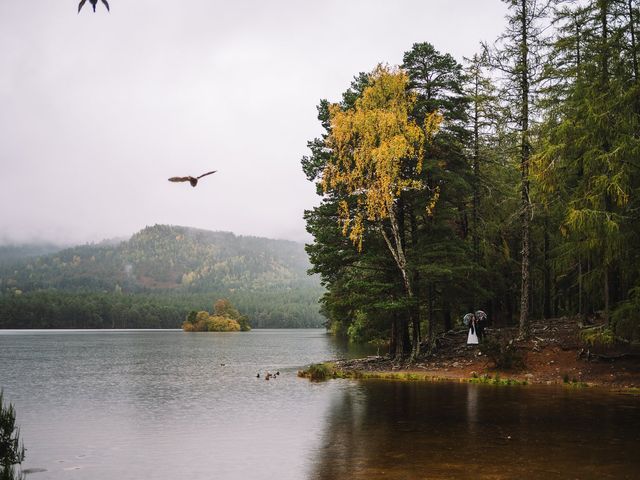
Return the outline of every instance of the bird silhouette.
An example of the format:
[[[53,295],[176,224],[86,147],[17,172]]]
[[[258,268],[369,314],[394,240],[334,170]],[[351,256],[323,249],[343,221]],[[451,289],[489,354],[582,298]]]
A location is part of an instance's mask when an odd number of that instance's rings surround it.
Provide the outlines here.
[[[187,181],[192,185],[190,186],[194,187],[198,184],[198,180],[203,177],[217,172],[215,170],[203,174],[197,177],[190,176],[180,177],[172,177],[168,179],[169,181],[174,182],[187,182]]]
[[[86,0],[82,0],[79,2],[78,9],[78,14],[86,2]],[[89,0],[93,8],[94,13],[96,10],[96,5],[98,0]],[[109,5],[107,1],[108,0],[101,0],[102,2],[105,6],[108,11],[110,11]]]

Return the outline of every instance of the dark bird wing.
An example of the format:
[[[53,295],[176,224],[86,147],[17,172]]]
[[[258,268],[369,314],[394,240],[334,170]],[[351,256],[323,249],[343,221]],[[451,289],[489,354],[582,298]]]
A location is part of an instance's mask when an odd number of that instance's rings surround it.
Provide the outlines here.
[[[109,5],[107,1],[108,0],[102,0],[103,5],[104,4],[108,11],[110,11]]]
[[[186,177],[172,177],[168,179],[168,181],[175,182],[186,182],[190,181],[193,177],[188,176]]]
[[[203,177],[217,172],[217,171],[213,170],[215,171],[211,171],[203,174],[197,177],[197,179],[199,179]]]
[[[81,9],[86,2],[86,0],[82,0],[79,2],[78,9],[78,13],[79,13]]]

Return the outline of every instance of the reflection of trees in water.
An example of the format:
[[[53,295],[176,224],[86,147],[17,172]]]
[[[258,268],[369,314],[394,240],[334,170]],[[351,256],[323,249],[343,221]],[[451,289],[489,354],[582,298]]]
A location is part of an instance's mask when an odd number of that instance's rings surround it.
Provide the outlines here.
[[[355,343],[348,340],[350,339],[339,336],[330,336],[327,340],[331,343],[337,358],[362,358],[371,355],[379,354],[379,348],[369,343]]]
[[[363,424],[364,410],[366,406],[366,393],[362,393],[360,388],[350,388],[342,391],[334,399],[329,408],[326,431],[321,440],[320,454],[317,466],[319,470],[312,478],[329,479],[347,478],[355,464],[354,459],[363,455],[361,448],[366,446],[359,437]]]
[[[640,465],[632,446],[640,440],[640,405],[628,399],[560,389],[509,388],[478,385],[365,381],[352,389],[345,389],[334,401],[327,416],[325,430],[311,478],[319,480],[349,479],[462,478],[601,478],[632,478]]]
[[[462,432],[467,430],[467,413],[465,409],[458,411],[451,403],[451,395],[466,395],[458,385],[449,385],[444,388],[426,388],[421,384],[401,382],[368,382],[361,383],[357,390],[347,389],[335,400],[327,419],[327,425],[313,478],[323,479],[358,478],[406,478],[424,473],[434,454],[442,455],[441,451],[430,447],[435,438],[449,438],[448,430],[452,428]],[[460,439],[444,447],[453,451],[467,448],[469,444],[459,444]]]

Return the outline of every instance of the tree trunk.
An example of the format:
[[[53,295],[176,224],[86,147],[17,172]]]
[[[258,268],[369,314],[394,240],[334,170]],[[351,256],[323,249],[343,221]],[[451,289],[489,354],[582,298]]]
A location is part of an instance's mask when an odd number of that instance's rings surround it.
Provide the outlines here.
[[[609,5],[609,0],[598,0],[600,10],[601,32],[601,43],[602,41],[601,50],[601,81],[604,86],[608,82],[609,74],[609,59],[608,36],[608,17],[607,17]]]
[[[521,290],[519,332],[520,337],[528,338],[530,331],[529,318],[530,284],[529,280],[530,240],[530,223],[531,209],[529,193],[529,162],[530,158],[529,129],[529,94],[528,39],[527,0],[522,0],[521,17],[521,56],[520,60],[521,102],[521,216],[522,223],[521,278]]]
[[[434,342],[435,331],[434,326],[435,326],[434,303],[435,290],[434,285],[430,283],[428,287],[428,317],[429,319],[427,336],[428,340],[429,350],[433,346]]]
[[[412,284],[414,288],[415,301],[412,307],[412,315],[413,347],[413,352],[414,360],[420,354],[421,332],[421,316],[420,301],[421,297],[420,286],[420,272],[415,268],[411,269]],[[412,203],[410,201],[408,211],[410,223],[411,239],[411,244],[414,251],[416,250],[418,237],[416,217],[414,211]]]
[[[390,353],[392,357],[397,360],[401,360],[410,353],[411,344],[409,334],[408,322],[406,318],[399,314],[394,314],[392,336],[392,341],[390,345]]]
[[[452,325],[451,312],[450,306],[446,300],[443,306],[443,317],[444,329],[446,333],[452,329]]]
[[[394,357],[397,360],[403,359],[408,353],[410,343],[409,339],[408,322],[406,317],[399,315],[397,319],[397,327],[396,348]]]
[[[396,215],[396,212],[392,211],[389,216],[393,241],[389,237],[384,228],[381,228],[382,236],[396,263],[401,273],[405,290],[409,298],[413,300],[413,291],[407,267],[407,263],[399,226],[398,219]]]
[[[549,250],[550,248],[549,221],[548,216],[545,216],[544,225],[544,278],[543,293],[544,291],[543,300],[543,315],[545,319],[551,318],[551,279],[550,256]]]
[[[609,269],[608,265],[604,265],[604,299],[605,303],[604,310],[604,319],[606,324],[610,326],[610,303],[609,280]]]
[[[576,18],[575,24],[576,30],[576,77],[580,79],[581,59],[581,27]]]
[[[398,318],[396,314],[393,314],[391,329],[390,341],[389,346],[389,355],[393,358],[395,358],[397,353],[398,333],[399,329]]]
[[[413,317],[413,306],[415,299],[414,295],[406,258],[400,225],[398,220],[399,216],[397,210],[392,208],[389,214],[389,218],[392,234],[392,238],[390,238],[383,226],[380,228],[383,238],[399,269],[402,277],[405,291],[410,307],[408,311],[409,317]],[[412,352],[412,357],[417,357],[419,345],[414,345],[414,349]],[[406,319],[401,322],[406,328],[406,332],[408,337],[408,323]]]
[[[479,220],[479,199],[480,195],[479,188],[479,117],[478,101],[479,81],[478,74],[476,71],[474,90],[475,94],[474,109],[473,146],[473,163],[472,167],[473,173],[473,206],[472,217],[473,239],[473,249],[475,266],[474,267],[474,275],[477,275],[476,270],[480,260]]]
[[[478,103],[479,81],[479,72],[475,71],[474,88],[475,99],[474,103],[473,132],[473,162],[472,166],[473,176],[473,195],[472,218],[472,224],[473,256],[474,260],[473,269],[473,278],[474,282],[473,291],[473,309],[477,307],[476,291],[479,283],[478,276],[478,268],[480,261],[480,247],[479,224],[480,181],[479,174],[479,112]]]
[[[632,61],[633,69],[634,80],[637,84],[638,80],[638,61],[637,57],[636,44],[634,22],[633,9],[632,0],[628,0],[629,29],[630,31]]]
[[[560,298],[558,284],[558,278],[556,274],[554,277],[554,288],[553,309],[553,317],[556,318],[559,316],[559,304]]]
[[[585,303],[584,314],[585,315],[595,312],[595,309],[593,300],[592,295],[587,295],[584,302]],[[587,261],[587,266],[586,275],[588,279],[592,271],[591,259],[588,256]],[[584,287],[584,281],[583,283],[583,289]]]
[[[582,267],[582,261],[583,260],[579,259],[578,264],[578,313],[581,320],[584,318],[583,299],[583,290]]]

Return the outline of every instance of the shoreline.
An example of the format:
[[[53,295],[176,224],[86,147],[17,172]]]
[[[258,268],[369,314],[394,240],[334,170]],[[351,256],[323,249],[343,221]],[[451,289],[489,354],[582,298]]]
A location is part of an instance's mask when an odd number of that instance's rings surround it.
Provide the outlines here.
[[[306,369],[298,371],[298,376],[314,381],[323,381],[333,379],[372,380],[381,380],[399,382],[420,382],[437,383],[444,382],[478,384],[498,386],[549,386],[581,389],[585,388],[602,390],[612,393],[632,394],[640,396],[640,387],[638,382],[620,382],[613,379],[590,377],[588,381],[561,378],[553,379],[535,375],[528,370],[520,371],[499,370],[494,368],[484,369],[480,372],[463,368],[457,369],[438,369],[428,368],[419,362],[411,365],[405,365],[393,368],[384,368],[384,364],[390,363],[389,358],[379,357],[367,357],[358,359],[333,361],[310,365]],[[369,363],[369,368],[360,368],[363,362]],[[321,370],[319,378],[315,377],[317,370]],[[380,364],[372,368],[372,363]]]
[[[640,394],[640,355],[616,356],[598,354],[581,340],[582,325],[573,318],[550,319],[532,322],[532,334],[528,340],[515,340],[517,333],[515,327],[487,329],[487,336],[494,349],[488,343],[478,346],[466,344],[466,330],[450,331],[438,338],[438,348],[431,355],[423,355],[413,363],[396,361],[387,356],[373,356],[357,359],[328,362],[316,374],[329,378],[380,379],[402,381],[441,381],[503,385],[557,385],[575,388],[597,387],[609,390]],[[497,368],[496,356],[505,359],[505,352],[510,354],[511,368]],[[299,375],[314,379],[309,367]],[[499,344],[503,345],[496,354],[495,346]]]

